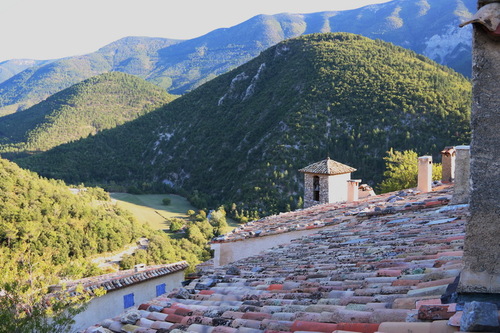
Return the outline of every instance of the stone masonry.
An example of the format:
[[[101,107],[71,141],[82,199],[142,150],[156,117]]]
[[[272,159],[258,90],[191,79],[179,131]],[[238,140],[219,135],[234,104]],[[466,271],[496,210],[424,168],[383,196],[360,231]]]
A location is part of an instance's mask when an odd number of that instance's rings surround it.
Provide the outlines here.
[[[500,242],[498,238],[500,234],[500,201],[498,197],[498,189],[500,185],[500,132],[499,128],[500,120],[500,91],[498,87],[500,80],[500,35],[498,25],[491,30],[487,25],[499,21],[500,15],[500,5],[495,1],[479,1],[479,6],[488,3],[483,10],[487,8],[493,10],[488,13],[491,17],[483,18],[476,16],[479,20],[474,20],[473,54],[473,72],[472,76],[473,92],[471,123],[472,133],[470,178],[471,176],[470,217],[467,223],[464,251],[465,268],[462,272],[458,288],[460,293],[500,293]]]

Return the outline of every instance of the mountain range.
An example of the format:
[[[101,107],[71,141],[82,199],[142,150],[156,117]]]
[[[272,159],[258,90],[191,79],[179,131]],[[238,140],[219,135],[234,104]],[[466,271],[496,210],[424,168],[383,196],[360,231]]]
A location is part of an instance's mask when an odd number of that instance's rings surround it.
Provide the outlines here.
[[[458,24],[471,16],[475,9],[475,0],[395,0],[390,2],[347,11],[300,14],[259,15],[233,27],[215,30],[203,36],[188,40],[140,37],[128,37],[110,44],[91,54],[45,62],[33,62],[14,66],[15,61],[0,63],[0,116],[24,110],[59,91],[92,76],[111,71],[119,71],[139,76],[175,94],[183,94],[255,57],[261,52],[285,39],[311,33],[344,31],[363,35],[370,38],[381,39],[415,51],[468,76],[471,69],[470,28],[459,29]]]
[[[326,156],[359,169],[353,176],[373,185],[380,182],[384,167],[383,157],[389,149],[414,150],[419,154],[437,154],[444,146],[468,143],[471,91],[469,81],[449,68],[439,65],[423,56],[386,42],[346,33],[309,34],[281,42],[245,64],[206,83],[160,108],[123,125],[75,142],[58,146],[46,152],[15,161],[20,165],[46,176],[65,180],[71,183],[92,183],[106,186],[113,183],[135,184],[141,190],[164,187],[190,196],[191,201],[201,207],[235,203],[240,207],[253,210],[262,215],[295,208],[299,205],[303,182],[297,170]]]

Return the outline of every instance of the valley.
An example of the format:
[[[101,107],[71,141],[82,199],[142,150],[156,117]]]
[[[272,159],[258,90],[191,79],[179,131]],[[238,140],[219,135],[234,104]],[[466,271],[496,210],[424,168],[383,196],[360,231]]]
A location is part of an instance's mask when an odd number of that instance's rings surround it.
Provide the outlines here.
[[[52,284],[132,268],[139,264],[152,265],[186,261],[186,274],[194,273],[197,265],[212,258],[208,242],[254,220],[304,208],[304,181],[299,169],[328,157],[357,169],[352,176],[379,191],[383,189],[389,155],[404,151],[409,156],[431,155],[439,163],[441,148],[470,144],[471,91],[470,72],[470,27],[460,30],[455,27],[475,10],[473,0],[398,0],[348,11],[295,14],[259,15],[230,28],[219,29],[190,40],[127,36],[90,54],[47,61],[8,61],[0,63],[0,267],[5,273],[0,280],[0,320],[13,328],[27,316],[15,306],[21,303],[44,318],[46,311],[42,301]]]

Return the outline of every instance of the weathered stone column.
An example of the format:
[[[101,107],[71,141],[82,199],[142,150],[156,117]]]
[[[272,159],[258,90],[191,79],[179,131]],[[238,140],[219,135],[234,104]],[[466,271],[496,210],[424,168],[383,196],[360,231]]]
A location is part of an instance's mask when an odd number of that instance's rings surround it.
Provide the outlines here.
[[[442,178],[441,178],[443,182],[453,182],[455,178],[456,156],[456,151],[455,147],[445,147],[445,148],[442,152],[441,150],[442,160]]]
[[[423,156],[418,158],[418,184],[417,189],[422,192],[428,192],[432,191],[432,156]]]
[[[467,222],[464,252],[465,267],[461,274],[458,289],[459,293],[500,293],[500,152],[500,90],[499,86],[500,78],[500,43],[495,36],[497,30],[500,14],[500,5],[495,1],[479,1],[479,7],[486,3],[488,7],[484,6],[474,17],[473,48],[473,71],[472,75],[473,93],[471,124],[472,131],[470,175],[471,179],[470,217]]]
[[[470,146],[455,146],[456,152],[456,162],[454,188],[453,196],[451,202],[453,204],[464,204],[469,202],[470,192],[470,183],[469,179],[470,173]]]

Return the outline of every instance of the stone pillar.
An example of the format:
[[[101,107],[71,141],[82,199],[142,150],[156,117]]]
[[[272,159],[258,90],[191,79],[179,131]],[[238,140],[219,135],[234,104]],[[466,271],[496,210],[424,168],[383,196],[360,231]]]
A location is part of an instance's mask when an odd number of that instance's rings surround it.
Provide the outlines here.
[[[455,167],[456,151],[455,147],[445,147],[445,148],[442,152],[441,150],[442,160],[442,181],[446,183],[453,182],[455,178]]]
[[[472,138],[470,150],[471,161],[470,168],[471,191],[470,196],[470,216],[467,222],[464,250],[464,258],[465,266],[461,274],[458,289],[459,293],[481,293],[496,294],[500,293],[500,201],[499,197],[500,177],[500,91],[498,84],[500,80],[500,41],[494,39],[494,32],[488,32],[485,26],[481,23],[475,23],[473,35],[473,71],[472,75],[473,95],[471,120]],[[494,3],[486,2],[495,12],[495,18],[500,14],[500,8]]]
[[[453,196],[451,202],[453,204],[465,204],[469,202],[470,192],[470,183],[469,179],[470,171],[470,146],[455,146],[456,152],[456,167]]]
[[[422,192],[428,192],[432,191],[432,156],[423,156],[418,158],[418,184],[417,189]]]
[[[348,186],[347,191],[347,202],[354,202],[359,200],[359,185],[361,182],[360,178],[356,180],[348,180],[347,182]]]

